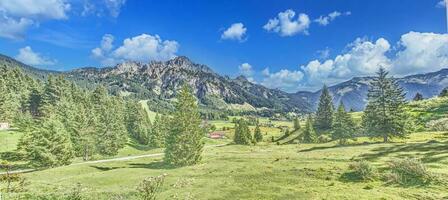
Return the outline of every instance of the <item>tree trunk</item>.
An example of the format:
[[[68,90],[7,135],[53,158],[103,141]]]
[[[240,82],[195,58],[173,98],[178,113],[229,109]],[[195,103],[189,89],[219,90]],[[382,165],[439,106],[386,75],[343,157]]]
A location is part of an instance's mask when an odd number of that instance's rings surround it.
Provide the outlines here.
[[[385,135],[383,137],[383,142],[386,143],[388,142],[388,137],[389,136]]]

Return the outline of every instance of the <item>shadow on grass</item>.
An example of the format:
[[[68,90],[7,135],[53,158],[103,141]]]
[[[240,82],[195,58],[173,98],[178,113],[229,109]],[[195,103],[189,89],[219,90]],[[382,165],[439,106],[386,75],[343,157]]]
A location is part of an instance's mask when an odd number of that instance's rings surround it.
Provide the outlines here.
[[[94,165],[90,166],[90,167],[103,171],[108,171],[122,168],[124,167],[113,167],[99,166],[92,166]]]
[[[322,150],[338,148],[352,147],[359,146],[363,146],[375,144],[381,144],[381,142],[372,142],[368,143],[364,142],[366,143],[359,143],[353,144],[341,145],[327,146],[314,147],[306,149],[304,149],[297,152],[309,152],[313,151]]]
[[[430,142],[425,143],[403,144],[391,146],[383,147],[378,147],[371,150],[374,153],[367,153],[360,155],[360,159],[370,160],[374,160],[383,157],[387,156],[390,154],[403,152],[404,153],[408,153],[412,152],[422,157],[421,161],[425,163],[430,163],[437,162],[446,158],[448,158],[448,146],[448,142],[428,141]],[[406,157],[406,155],[396,156],[399,157]],[[447,154],[447,155],[437,156],[442,154]]]
[[[157,162],[145,163],[131,163],[129,164],[130,168],[137,168],[154,169],[175,169],[180,167],[173,166],[168,164],[163,161],[155,161]]]

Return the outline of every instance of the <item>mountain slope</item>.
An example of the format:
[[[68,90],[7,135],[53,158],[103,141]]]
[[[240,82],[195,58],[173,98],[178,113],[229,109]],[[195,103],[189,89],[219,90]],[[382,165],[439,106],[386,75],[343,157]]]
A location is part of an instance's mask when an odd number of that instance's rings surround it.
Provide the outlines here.
[[[442,89],[448,86],[448,69],[443,69],[439,71],[423,74],[412,75],[400,78],[397,78],[398,83],[403,88],[406,93],[406,99],[411,100],[417,92],[422,94],[424,98],[428,98],[436,96],[442,91]],[[334,85],[328,88],[333,96],[335,105],[338,105],[340,101],[343,101],[346,107],[358,111],[363,110],[367,102],[367,96],[368,88],[373,78],[371,77],[356,77],[351,80]],[[313,110],[316,109],[318,100],[321,92],[320,90],[316,92],[298,92],[294,94],[295,98],[298,98],[308,102],[313,108]]]

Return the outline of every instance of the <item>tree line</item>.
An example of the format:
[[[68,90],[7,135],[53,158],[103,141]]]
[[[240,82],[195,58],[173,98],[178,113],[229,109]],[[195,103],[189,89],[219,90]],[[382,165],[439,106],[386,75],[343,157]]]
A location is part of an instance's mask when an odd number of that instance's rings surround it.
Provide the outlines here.
[[[166,147],[166,162],[175,165],[182,165],[191,164],[199,161],[204,133],[200,126],[200,117],[195,97],[191,94],[191,90],[186,85],[180,93],[173,115],[174,121],[168,115],[157,115],[152,123],[150,120],[148,114],[136,99],[125,99],[120,96],[110,95],[105,87],[101,85],[92,90],[83,89],[61,76],[54,76],[50,75],[46,81],[36,80],[22,73],[20,69],[0,65],[0,122],[10,123],[22,133],[17,149],[23,159],[29,162],[31,167],[52,167],[70,164],[73,157],[81,157],[85,160],[89,160],[96,155],[102,155],[113,156],[131,140],[141,144],[156,147]],[[186,148],[191,151],[183,152]]]

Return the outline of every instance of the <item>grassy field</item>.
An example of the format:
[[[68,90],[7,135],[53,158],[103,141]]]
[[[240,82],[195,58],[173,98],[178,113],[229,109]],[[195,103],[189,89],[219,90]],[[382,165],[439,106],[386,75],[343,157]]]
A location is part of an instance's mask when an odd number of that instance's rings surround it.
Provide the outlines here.
[[[56,168],[26,174],[29,192],[36,194],[47,194],[54,191],[60,196],[67,192],[78,183],[82,184],[84,193],[92,199],[138,199],[135,195],[137,184],[146,177],[167,174],[165,183],[160,194],[160,199],[443,199],[448,197],[447,185],[443,183],[403,187],[396,185],[387,185],[379,180],[364,182],[355,181],[344,178],[348,164],[354,160],[363,159],[368,161],[380,169],[384,167],[388,161],[398,158],[409,157],[418,157],[428,166],[429,170],[443,179],[448,179],[448,135],[440,132],[424,132],[413,134],[405,139],[396,140],[392,143],[387,144],[377,143],[366,138],[361,138],[347,146],[339,146],[333,143],[322,144],[276,145],[265,143],[254,146],[227,145],[222,147],[208,147],[204,150],[202,163],[194,166],[178,168],[169,168],[162,163],[162,157],[150,158],[143,158],[134,160],[93,164],[83,164]],[[220,143],[209,139],[208,142]]]
[[[16,146],[22,134],[14,131],[0,131],[0,152],[3,152],[12,151],[16,149]]]

